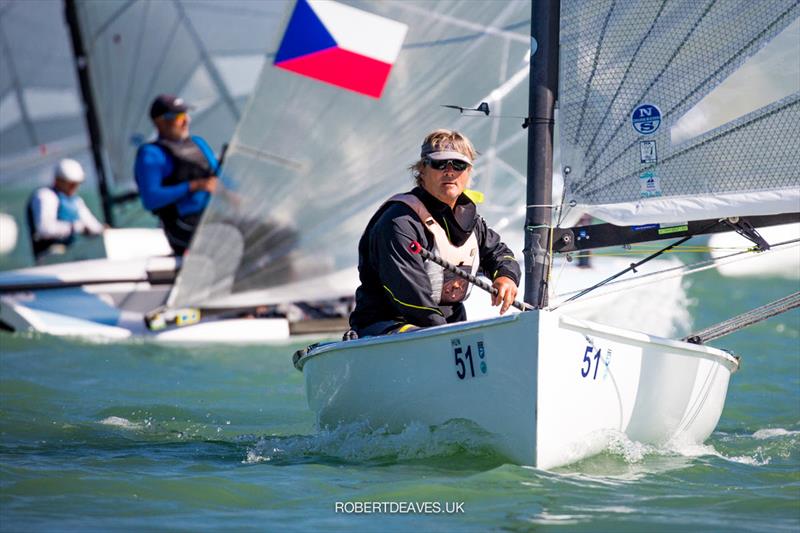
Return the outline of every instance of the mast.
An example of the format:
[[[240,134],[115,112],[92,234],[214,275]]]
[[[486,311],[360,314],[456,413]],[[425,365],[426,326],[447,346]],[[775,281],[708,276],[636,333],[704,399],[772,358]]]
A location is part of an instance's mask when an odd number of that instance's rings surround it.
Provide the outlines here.
[[[524,301],[537,309],[547,306],[547,279],[550,261],[549,250],[550,227],[552,223],[552,182],[554,110],[558,90],[558,57],[560,0],[533,0],[531,18],[531,67],[529,79],[528,146],[527,167],[527,191],[525,231],[525,292]]]
[[[102,143],[96,107],[91,90],[86,50],[80,33],[75,0],[64,0],[65,16],[69,28],[76,70],[80,82],[81,94],[84,103],[86,124],[89,132],[92,153],[95,166],[105,222],[113,227],[114,223],[113,209],[114,201],[110,192],[103,159]]]

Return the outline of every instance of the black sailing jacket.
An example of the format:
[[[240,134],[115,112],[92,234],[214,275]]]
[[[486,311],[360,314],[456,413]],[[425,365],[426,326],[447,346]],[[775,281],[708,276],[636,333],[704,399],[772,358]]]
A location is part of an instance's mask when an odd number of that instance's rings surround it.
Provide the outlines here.
[[[421,221],[410,207],[400,202],[390,202],[382,206],[369,222],[359,242],[359,273],[361,284],[357,290],[355,308],[350,317],[350,327],[361,335],[382,333],[404,323],[425,327],[466,320],[466,314],[463,304],[440,306],[433,300],[430,280],[425,270],[422,257],[409,251],[408,246],[413,241],[418,241],[425,249],[432,251],[434,247],[433,236],[425,230]],[[460,247],[474,230],[478,241],[480,269],[492,280],[500,276],[507,276],[519,285],[520,269],[512,251],[501,241],[499,235],[487,227],[485,220],[477,214],[476,205],[463,193],[453,210],[419,187],[410,192],[421,199],[431,214],[446,231],[452,244]]]

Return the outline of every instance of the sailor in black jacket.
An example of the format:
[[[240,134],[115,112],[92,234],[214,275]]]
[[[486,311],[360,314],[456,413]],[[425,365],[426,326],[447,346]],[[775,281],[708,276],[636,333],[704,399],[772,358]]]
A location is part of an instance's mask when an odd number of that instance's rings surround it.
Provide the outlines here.
[[[467,318],[463,303],[469,292],[469,283],[409,250],[410,243],[414,241],[466,271],[475,274],[481,269],[499,291],[492,303],[501,306],[500,313],[504,313],[515,299],[520,276],[519,266],[511,251],[478,213],[467,187],[476,153],[469,140],[458,132],[438,129],[427,136],[422,146],[420,161],[409,167],[419,185],[408,193],[391,197],[371,219],[359,243],[359,271],[361,284],[356,293],[356,306],[350,317],[351,328],[360,336],[401,332],[414,327],[426,327],[462,321]]]

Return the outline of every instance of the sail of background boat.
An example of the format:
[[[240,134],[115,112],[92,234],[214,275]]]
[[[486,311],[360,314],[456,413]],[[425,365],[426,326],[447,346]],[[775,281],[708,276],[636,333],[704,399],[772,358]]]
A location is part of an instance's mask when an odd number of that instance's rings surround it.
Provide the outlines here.
[[[354,7],[407,29],[379,98],[299,74],[278,63],[267,65],[228,150],[224,172],[236,181],[236,190],[213,197],[170,299],[173,306],[239,307],[289,301],[310,301],[353,294],[356,284],[356,243],[374,209],[389,196],[414,185],[407,168],[419,155],[419,143],[427,132],[446,125],[464,132],[483,153],[477,161],[473,187],[486,195],[480,211],[499,230],[517,229],[522,212],[519,200],[524,194],[526,131],[521,128],[527,104],[530,4],[526,2],[355,2],[339,3],[345,10]],[[303,0],[287,7],[283,27],[272,44],[278,58],[284,39],[291,39],[290,22],[297,10],[328,9],[330,5]],[[473,108],[487,101],[492,113],[479,119],[441,106],[446,103]],[[325,14],[332,34],[346,34],[350,17]],[[378,49],[389,32],[368,34]]]
[[[218,153],[231,136],[266,59],[266,51],[279,23],[287,1],[254,2],[245,1],[207,2],[164,2],[104,0],[69,3],[75,9],[77,28],[85,49],[91,96],[98,120],[99,137],[92,140],[102,147],[104,169],[108,174],[110,194],[115,197],[134,190],[133,167],[137,147],[154,138],[154,129],[148,114],[149,107],[156,94],[166,93],[180,95],[193,105],[191,131],[205,138]]]
[[[520,230],[526,159],[525,130],[519,127],[525,115],[529,44],[525,32],[528,2],[475,4],[390,3],[348,3],[409,27],[382,95],[376,99],[285,70],[278,63],[267,66],[231,145],[226,172],[238,181],[240,194],[219,195],[212,203],[169,302],[175,306],[237,307],[349,295],[355,286],[355,245],[369,215],[387,196],[412,184],[405,167],[416,158],[416,144],[425,132],[447,123],[465,132],[484,151],[476,167],[474,188],[486,193],[481,209],[490,224],[507,234]],[[559,114],[566,181],[560,219],[586,211],[609,221],[650,224],[743,213],[758,214],[790,211],[798,196],[791,139],[796,138],[798,93],[792,53],[797,23],[797,3],[785,2],[750,7],[746,17],[732,29],[732,6],[665,4],[660,9],[640,10],[614,2],[598,2],[590,9],[565,7],[565,29],[562,68],[574,69],[575,76],[562,77]],[[642,113],[657,110],[657,127],[643,135],[632,124],[632,112],[638,107]],[[318,4],[302,1],[288,8],[274,45],[277,55],[295,12]],[[485,100],[492,110],[488,118],[469,111],[457,119],[442,103],[474,108]],[[717,63],[701,60],[704,38],[715,44]],[[768,18],[766,29],[751,22]],[[701,192],[715,199],[696,202]],[[748,96],[758,93],[757,106]],[[743,142],[752,135],[759,143]],[[755,194],[748,182],[761,187]]]
[[[0,124],[0,183],[6,191],[21,184],[46,183],[52,179],[52,165],[61,157],[86,158],[88,144],[67,36],[60,13],[63,6],[57,2],[6,2],[0,8]]]

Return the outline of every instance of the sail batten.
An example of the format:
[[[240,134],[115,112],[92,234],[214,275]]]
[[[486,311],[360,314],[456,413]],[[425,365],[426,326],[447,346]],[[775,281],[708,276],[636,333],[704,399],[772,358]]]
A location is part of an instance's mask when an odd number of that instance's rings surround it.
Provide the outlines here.
[[[587,4],[571,0],[562,1],[562,21],[559,108],[561,161],[565,180],[565,204],[616,224],[642,224],[668,222],[667,215],[695,221],[711,217],[703,206],[711,206],[721,216],[776,213],[799,210],[786,202],[768,203],[774,211],[753,213],[747,194],[782,190],[789,199],[800,185],[800,157],[797,146],[800,130],[797,103],[800,93],[800,76],[787,76],[785,71],[795,71],[800,44],[783,38],[791,53],[767,45],[787,32],[795,31],[800,13],[800,2],[785,0],[706,2],[667,1],[654,5],[617,3],[611,0]],[[732,104],[726,109],[706,103],[719,85],[723,85]],[[778,85],[776,101],[763,102],[760,86]],[[698,131],[685,117],[711,125],[692,137],[674,131]],[[748,108],[748,101],[762,101],[759,108]],[[715,204],[714,196],[726,195],[727,201]],[[744,68],[755,75],[737,76]],[[685,202],[686,197],[700,198],[697,202]]]

